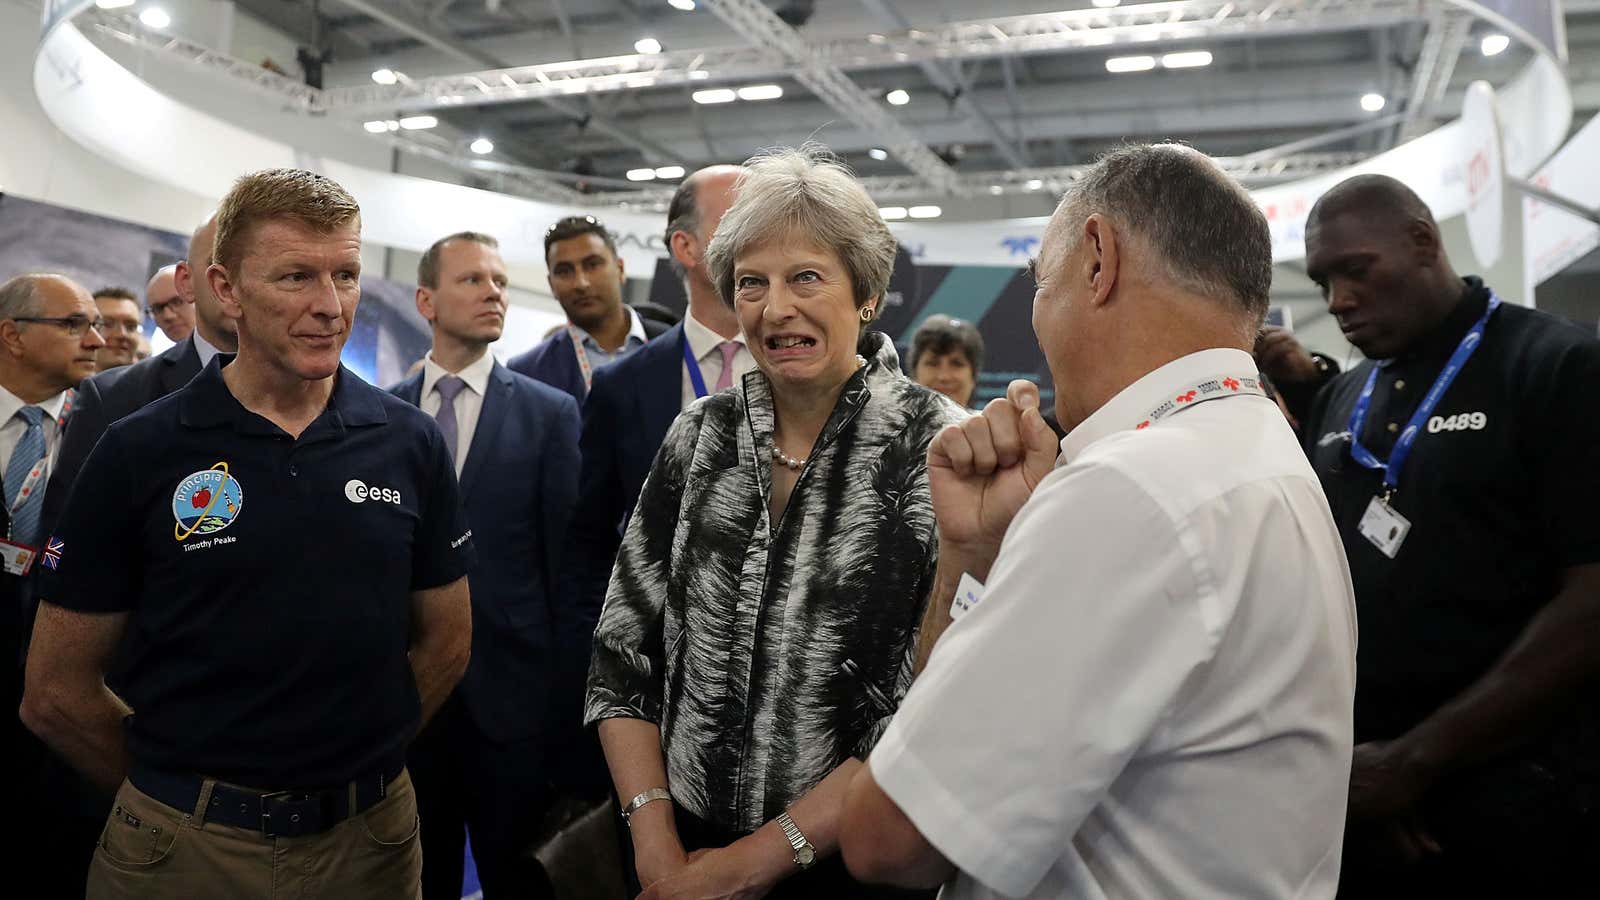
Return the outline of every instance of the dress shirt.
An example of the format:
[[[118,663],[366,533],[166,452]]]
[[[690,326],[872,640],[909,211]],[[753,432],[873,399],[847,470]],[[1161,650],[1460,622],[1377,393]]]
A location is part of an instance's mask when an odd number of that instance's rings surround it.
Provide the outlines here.
[[[686,314],[684,320],[684,333],[692,354],[697,361],[706,388],[709,392],[717,383],[722,373],[723,359],[718,346],[727,339],[718,334],[696,320],[692,314]],[[743,376],[756,366],[742,333],[730,339],[740,344],[740,348],[734,358],[732,382],[736,385],[741,384]],[[685,409],[698,398],[686,367],[682,375],[682,405]]]
[[[1057,469],[1045,478],[1009,528],[981,600],[949,627],[869,761],[877,781],[927,838],[961,870],[944,898],[1332,898],[1338,881],[1351,758],[1356,624],[1348,566],[1325,498],[1288,424],[1273,402],[1250,393],[1206,399],[1165,418],[1156,411],[1209,381],[1257,376],[1249,354],[1216,348],[1180,358],[1134,382],[1065,437]]]
[[[27,423],[16,415],[27,404],[7,389],[0,387],[0,423],[0,473],[4,473],[16,446],[26,431]],[[53,467],[60,443],[60,420],[67,393],[64,391],[36,404],[47,413],[41,422],[49,463],[46,473]],[[47,475],[42,475],[39,484],[42,488],[47,482]]]
[[[481,412],[494,362],[494,356],[487,351],[476,361],[456,373],[449,372],[435,361],[430,350],[424,362],[424,375],[420,398],[420,408],[431,417],[437,418],[441,405],[441,395],[433,389],[437,382],[447,375],[454,374],[465,382],[467,389],[459,392],[453,400],[457,424],[457,454],[455,460],[455,470],[458,478],[462,473]]]
[[[582,344],[589,358],[591,369],[596,368],[621,358],[646,343],[649,339],[643,325],[642,319],[628,306],[624,304],[623,308],[630,320],[630,329],[622,345],[614,352],[608,352],[602,349],[592,335],[580,328],[579,333],[583,335]]]
[[[198,325],[192,333],[193,341],[202,369],[209,365],[211,359],[221,351],[204,338]]]

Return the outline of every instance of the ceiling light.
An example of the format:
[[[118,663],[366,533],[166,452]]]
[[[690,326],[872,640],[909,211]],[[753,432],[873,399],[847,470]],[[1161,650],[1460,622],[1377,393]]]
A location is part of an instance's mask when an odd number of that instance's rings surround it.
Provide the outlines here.
[[[1382,110],[1386,104],[1386,99],[1382,94],[1368,92],[1360,98],[1360,104],[1362,109],[1368,112],[1377,112]]]
[[[1485,36],[1481,41],[1480,49],[1483,56],[1495,56],[1506,50],[1510,44],[1510,38],[1504,34],[1492,33]]]
[[[682,178],[686,172],[685,168],[677,165],[655,168],[654,173],[657,178],[670,180]]]
[[[1213,56],[1211,52],[1203,50],[1199,51],[1193,51],[1169,53],[1162,56],[1161,61],[1162,66],[1169,69],[1190,68],[1209,66],[1213,61]]]
[[[485,137],[479,137],[470,143],[469,148],[474,154],[485,155],[493,152],[494,148],[493,142]]]
[[[1098,8],[1107,9],[1116,7],[1120,4],[1120,0],[1092,0],[1094,6]]]
[[[868,35],[868,43],[879,44],[885,43],[887,39],[883,34],[877,33],[872,33]]]
[[[888,159],[889,153],[885,148],[873,147],[867,150],[868,156],[874,160],[883,161]]]
[[[1041,189],[1045,186],[1043,180],[1039,179],[1031,179],[1025,183],[1026,189],[1030,191],[1036,191]]]
[[[693,11],[696,7],[695,0],[667,0],[670,6],[681,11]]]
[[[1004,186],[996,184],[998,185],[991,185],[989,189],[989,194],[998,196],[1004,193]]]
[[[656,171],[652,168],[629,169],[626,173],[627,180],[637,182],[654,180],[656,177]]]
[[[689,71],[688,76],[689,80],[707,80],[710,76],[709,70],[697,69]]]
[[[1156,62],[1154,56],[1142,55],[1140,56],[1114,57],[1107,59],[1105,65],[1108,72],[1113,73],[1123,73],[1147,71],[1155,68]]]
[[[101,9],[108,10],[124,8],[134,5],[137,0],[96,0],[96,6]]]
[[[901,106],[907,105],[910,101],[910,96],[908,92],[902,89],[896,89],[890,91],[885,95],[885,99],[890,105]]]
[[[395,132],[401,129],[401,122],[397,120],[388,120],[384,123],[386,132]]]
[[[885,220],[901,220],[907,218],[907,209],[904,207],[885,207],[878,210],[881,217]]]
[[[409,130],[422,130],[434,128],[438,123],[437,118],[431,115],[420,115],[416,116],[403,117],[398,120],[400,127]]]
[[[387,123],[382,120],[366,121],[363,126],[367,132],[374,134],[380,134],[388,131]]]
[[[735,90],[724,88],[693,91],[692,98],[695,103],[708,105],[734,102],[738,98]]]
[[[761,101],[777,99],[783,96],[783,89],[777,84],[764,84],[742,87],[737,90],[737,98],[748,101]]]
[[[171,17],[167,12],[158,7],[149,7],[142,11],[139,16],[140,21],[146,26],[153,29],[166,29],[171,23]]]
[[[939,217],[942,213],[941,207],[934,205],[928,205],[924,206],[913,206],[908,211],[910,217],[914,219],[929,219]]]
[[[646,55],[662,53],[662,45],[658,40],[652,37],[644,37],[635,42],[634,47],[637,53]]]
[[[371,72],[371,77],[372,81],[378,84],[387,86],[396,84],[398,80],[398,73],[388,68],[381,68]]]

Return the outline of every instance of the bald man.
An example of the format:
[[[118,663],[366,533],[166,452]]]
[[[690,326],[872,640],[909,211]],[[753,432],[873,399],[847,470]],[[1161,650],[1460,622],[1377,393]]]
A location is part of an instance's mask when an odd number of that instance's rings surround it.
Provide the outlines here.
[[[1592,462],[1600,428],[1591,412],[1600,383],[1600,342],[1569,322],[1522,306],[1523,298],[1500,294],[1478,277],[1456,275],[1430,209],[1408,188],[1391,177],[1367,175],[1341,182],[1315,203],[1306,226],[1307,274],[1323,291],[1329,311],[1367,361],[1336,377],[1284,332],[1270,331],[1257,345],[1262,366],[1279,384],[1299,386],[1305,447],[1325,489],[1348,556],[1360,621],[1354,755],[1342,896],[1558,896],[1591,870],[1600,790],[1600,719],[1592,692],[1600,667],[1600,471]]]
[[[175,345],[190,336],[195,326],[195,316],[192,299],[185,299],[176,287],[176,265],[169,265],[159,270],[146,285],[146,310],[162,331]]]

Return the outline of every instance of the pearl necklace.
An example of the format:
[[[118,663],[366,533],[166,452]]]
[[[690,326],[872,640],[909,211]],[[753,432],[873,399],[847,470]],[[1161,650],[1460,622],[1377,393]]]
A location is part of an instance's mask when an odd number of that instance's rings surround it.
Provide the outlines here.
[[[774,462],[795,471],[801,470],[806,464],[810,454],[796,458],[783,453],[776,443],[776,439],[774,434],[771,452],[771,457]],[[867,366],[867,361],[862,355],[857,355],[858,369]]]

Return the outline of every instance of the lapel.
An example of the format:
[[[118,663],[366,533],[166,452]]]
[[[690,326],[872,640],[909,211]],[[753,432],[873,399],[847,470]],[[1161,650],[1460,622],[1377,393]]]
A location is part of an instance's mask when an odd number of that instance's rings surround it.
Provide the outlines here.
[[[183,387],[198,374],[201,369],[198,352],[192,336],[161,355],[163,364],[159,377],[163,396],[175,392]]]
[[[485,395],[460,481],[461,493],[465,496],[472,486],[487,454],[494,445],[498,431],[508,411],[513,381],[512,373],[497,361],[492,368]]]
[[[395,395],[404,401],[420,408],[421,387],[423,382],[423,373],[419,371],[395,386],[394,391]]]
[[[662,439],[681,410],[684,349],[687,339],[681,322],[637,352],[642,353],[654,353],[647,366],[641,366],[643,382],[636,394],[642,407],[639,412],[638,421],[645,423],[650,440],[648,449],[652,459]]]

